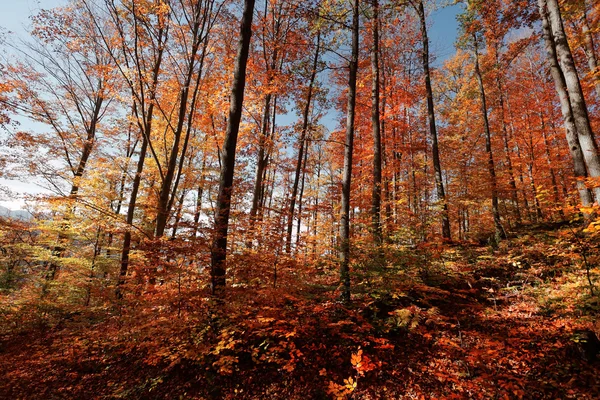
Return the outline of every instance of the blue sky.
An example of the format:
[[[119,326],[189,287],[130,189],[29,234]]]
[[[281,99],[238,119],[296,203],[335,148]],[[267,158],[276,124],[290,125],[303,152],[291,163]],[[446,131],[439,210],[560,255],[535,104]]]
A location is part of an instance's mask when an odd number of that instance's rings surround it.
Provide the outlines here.
[[[439,61],[445,59],[454,54],[454,45],[457,30],[456,15],[460,10],[460,6],[455,5],[443,8],[433,12],[429,16],[431,26],[430,31],[430,38],[433,52]],[[0,14],[0,26],[10,31],[16,32],[21,35],[25,33],[24,29],[29,23],[29,16],[44,8],[51,8],[57,6],[66,4],[68,0],[0,0],[3,4]]]
[[[34,14],[41,9],[46,8],[51,8],[57,6],[66,4],[66,0],[1,0],[2,4],[2,11],[0,14],[0,26],[3,28],[16,33],[23,34],[24,32],[23,27],[29,24],[29,16]]]
[[[461,11],[461,6],[457,5],[452,5],[433,12],[429,15],[430,23],[430,30],[429,34],[431,43],[432,51],[437,60],[437,64],[450,57],[455,53],[454,44],[457,38],[458,26],[456,18],[457,14]]]

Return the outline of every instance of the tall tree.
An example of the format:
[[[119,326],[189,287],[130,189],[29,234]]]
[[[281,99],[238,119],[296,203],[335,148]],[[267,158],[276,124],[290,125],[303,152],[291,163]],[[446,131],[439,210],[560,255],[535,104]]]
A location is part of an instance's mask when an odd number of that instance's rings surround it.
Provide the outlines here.
[[[227,239],[229,224],[230,208],[233,186],[233,182],[237,141],[242,114],[242,110],[246,80],[246,70],[252,33],[252,23],[254,11],[255,0],[245,0],[241,23],[230,101],[230,105],[225,140],[221,155],[221,166],[215,214],[214,234],[211,249],[211,282],[213,294],[217,294],[219,290],[225,286]]]
[[[352,173],[352,162],[354,143],[356,96],[359,48],[359,0],[354,0],[352,8],[351,43],[351,58],[349,62],[348,94],[347,105],[346,134],[344,153],[344,164],[342,186],[341,211],[340,248],[340,269],[341,291],[341,299],[346,303],[350,301],[350,272],[349,268],[350,260],[350,201]]]
[[[449,213],[443,181],[441,164],[439,152],[438,137],[436,125],[435,112],[431,79],[429,56],[429,43],[426,20],[423,1],[419,0],[414,6],[416,8],[420,23],[422,42],[422,65],[424,73],[427,102],[427,107],[430,136],[432,144],[432,157],[438,201],[442,203],[442,232],[443,238],[450,240],[451,236]]]
[[[310,118],[310,113],[314,92],[314,88],[317,76],[317,71],[321,50],[321,32],[319,27],[317,34],[314,56],[312,62],[307,90],[306,99],[302,114],[302,125],[299,140],[299,148],[291,194],[291,198],[288,213],[287,224],[286,253],[290,253],[291,249],[294,216],[298,189],[306,145]]]
[[[56,154],[63,155],[57,162],[66,166],[69,172],[65,178],[47,159],[31,163],[31,168],[47,177],[53,189],[65,200],[60,222],[57,242],[52,251],[52,261],[48,264],[47,279],[54,280],[67,246],[71,222],[77,203],[81,204],[80,189],[89,163],[97,144],[99,133],[103,130],[102,122],[107,116],[113,100],[111,91],[115,80],[109,57],[92,34],[89,26],[83,23],[85,16],[81,12],[74,13],[68,8],[57,8],[53,10],[43,10],[33,18],[32,43],[21,42],[22,48],[13,43],[13,49],[23,57],[32,73],[27,73],[22,69],[15,78],[21,97],[17,107],[24,115],[48,126],[57,139],[52,141],[40,140],[50,153],[46,157]],[[66,179],[67,187],[61,182],[53,182],[56,176]],[[78,37],[92,37],[87,41],[80,41]]]
[[[268,137],[275,132],[274,122],[277,110],[277,102],[276,77],[281,72],[286,56],[287,36],[292,28],[290,21],[291,16],[290,3],[286,0],[271,1],[266,0],[260,26],[262,53],[266,78],[265,87],[264,103],[258,141],[258,156],[250,216],[251,229],[252,235],[257,219],[260,204],[265,190],[263,181],[269,158],[269,143],[273,138]]]
[[[567,89],[565,78],[559,63],[556,51],[556,47],[550,26],[544,0],[538,0],[539,11],[542,22],[542,32],[547,58],[557,94],[558,94],[563,118],[566,138],[573,163],[577,189],[579,193],[580,201],[584,207],[589,207],[593,202],[591,195],[585,183],[587,173],[585,161],[574,120],[573,112]]]
[[[371,70],[372,80],[371,99],[372,103],[371,112],[371,116],[373,140],[373,174],[371,211],[372,217],[372,229],[376,244],[380,246],[383,240],[381,217],[382,174],[382,155],[381,132],[380,109],[380,77],[379,54],[379,0],[372,0],[372,38],[371,61]]]
[[[494,161],[491,142],[491,132],[488,115],[486,95],[484,84],[479,61],[480,57],[479,52],[479,40],[477,36],[477,32],[473,32],[472,34],[475,60],[474,71],[478,83],[481,106],[481,112],[484,124],[485,140],[485,148],[488,158],[487,162],[490,181],[491,191],[492,212],[495,231],[495,238],[497,242],[506,236],[501,223],[498,196],[498,187]]]
[[[539,5],[541,10],[547,10],[547,16],[554,41],[556,47],[556,51],[560,66],[564,76],[570,103],[579,140],[586,164],[588,172],[592,178],[600,177],[600,159],[597,146],[591,126],[587,107],[573,57],[567,39],[564,28],[560,9],[557,0],[539,0]],[[596,184],[593,190],[596,196],[596,200],[600,199],[600,186]]]

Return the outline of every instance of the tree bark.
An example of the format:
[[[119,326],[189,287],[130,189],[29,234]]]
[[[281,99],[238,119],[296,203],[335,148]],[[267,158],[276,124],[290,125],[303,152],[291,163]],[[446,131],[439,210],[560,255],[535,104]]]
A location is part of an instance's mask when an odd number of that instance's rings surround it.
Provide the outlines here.
[[[201,78],[208,39],[205,31],[208,17],[207,13],[208,9],[203,12],[200,2],[195,5],[196,9],[192,31],[192,44],[185,72],[185,78],[180,92],[177,124],[173,132],[174,140],[170,152],[165,175],[161,183],[158,205],[155,235],[159,238],[163,236],[177,192],[180,177],[190,137],[194,110]],[[194,88],[190,99],[190,88],[194,76],[196,61],[202,40],[205,44],[199,60],[199,69],[196,75]],[[180,152],[180,143],[183,136],[184,140],[183,145]],[[184,136],[184,128],[186,119],[188,121]]]
[[[419,1],[417,7],[420,23],[423,49],[422,54],[422,61],[425,78],[425,82],[427,101],[428,118],[430,131],[430,136],[432,143],[432,156],[434,168],[435,181],[437,192],[437,196],[442,205],[442,235],[444,239],[451,240],[451,232],[448,206],[442,178],[442,171],[439,153],[438,138],[436,125],[434,104],[430,70],[429,65],[429,43],[423,2]]]
[[[214,235],[211,250],[211,281],[213,294],[217,294],[220,288],[225,286],[227,238],[229,225],[230,207],[232,193],[237,141],[241,119],[246,79],[246,72],[250,43],[255,0],[245,0],[243,13],[241,22],[240,35],[237,52],[235,68],[230,100],[230,106],[226,134],[221,156],[221,165],[214,230]]]
[[[300,245],[301,226],[302,220],[303,195],[304,193],[306,173],[306,169],[308,157],[308,153],[309,147],[310,142],[306,141],[305,145],[304,158],[303,162],[299,195],[298,196],[298,211],[296,237],[296,253]]]
[[[499,208],[497,182],[491,142],[491,133],[489,123],[486,98],[485,89],[479,63],[478,38],[473,33],[475,56],[475,73],[478,83],[480,95],[482,116],[484,121],[484,126],[486,138],[486,152],[488,156],[488,169],[490,177],[491,192],[492,210],[495,232],[495,238],[497,242],[506,237],[504,230],[501,223]]]
[[[515,208],[514,210],[517,222],[517,224],[522,224],[522,218],[518,200],[518,194],[515,177],[514,176],[514,170],[512,160],[510,156],[510,150],[509,137],[506,118],[504,94],[502,83],[500,78],[500,74],[497,74],[496,81],[499,95],[498,99],[502,132],[503,136],[503,143],[509,178],[509,183],[511,194],[511,200]],[[499,63],[498,54],[496,50],[496,62]]]
[[[373,237],[377,246],[381,246],[383,239],[381,217],[382,174],[382,159],[381,154],[382,150],[381,137],[380,106],[380,92],[379,87],[380,79],[379,56],[379,0],[372,0],[373,17],[372,18],[372,37],[371,62],[372,86],[371,97],[372,103],[371,114],[373,141],[373,172],[371,212]]]
[[[570,102],[579,141],[589,175],[593,178],[600,177],[600,159],[598,156],[598,150],[590,123],[588,112],[579,78],[571,51],[565,33],[559,6],[557,0],[539,0],[541,9],[541,13],[545,14],[544,9],[544,3],[546,3],[548,15],[547,16],[556,48],[556,52],[566,85],[568,95]],[[595,187],[593,190],[597,200],[600,199],[600,187]]]
[[[310,111],[317,72],[318,62],[320,53],[321,39],[321,34],[319,30],[317,33],[317,41],[308,88],[307,93],[306,102],[304,106],[302,117],[302,128],[299,140],[299,149],[291,195],[291,199],[288,214],[287,223],[286,250],[287,255],[291,252],[291,247],[294,215],[297,195],[301,172],[306,138],[308,130],[310,115]]]
[[[83,176],[88,161],[93,149],[96,137],[97,126],[102,116],[102,106],[104,99],[99,95],[94,98],[94,105],[89,125],[86,130],[87,135],[82,147],[82,152],[77,167],[73,173],[73,180],[70,192],[68,198],[69,201],[67,214],[64,221],[61,224],[62,226],[58,236],[58,244],[53,248],[52,257],[62,258],[65,250],[65,243],[68,238],[67,231],[70,225],[70,221],[74,208],[72,202],[77,199],[80,187],[80,180]],[[55,261],[50,263],[48,272],[46,276],[48,280],[54,280],[59,267]]]
[[[348,96],[347,109],[346,136],[344,154],[344,165],[342,187],[340,230],[340,266],[341,298],[343,302],[348,303],[350,300],[350,272],[349,268],[350,254],[350,201],[354,134],[355,124],[356,88],[358,65],[359,43],[359,0],[354,0],[352,12],[352,53],[349,65]]]
[[[148,144],[145,136],[143,136],[141,148],[136,170],[136,174],[134,178],[126,219],[127,228],[124,234],[119,277],[117,292],[117,297],[121,297],[120,288],[124,282],[128,271],[129,261],[129,256],[131,244],[131,229],[134,217],[137,197],[141,181],[141,177],[143,170]]]
[[[587,174],[584,155],[578,138],[578,134],[568,93],[564,75],[559,64],[555,44],[546,10],[546,0],[538,0],[539,11],[542,22],[542,30],[548,62],[550,66],[550,70],[555,84],[555,88],[559,97],[561,108],[561,112],[564,120],[565,134],[571,156],[573,162],[576,185],[582,205],[589,208],[593,202],[590,192],[586,186],[585,181]]]

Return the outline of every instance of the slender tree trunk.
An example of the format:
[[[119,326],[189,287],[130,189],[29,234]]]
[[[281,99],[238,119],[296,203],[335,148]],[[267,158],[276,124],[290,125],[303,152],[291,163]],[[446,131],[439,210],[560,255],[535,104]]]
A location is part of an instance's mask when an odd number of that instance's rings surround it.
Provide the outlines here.
[[[221,156],[221,167],[214,230],[214,235],[211,250],[211,279],[213,295],[225,286],[227,240],[235,163],[235,156],[238,136],[242,113],[242,109],[246,79],[246,69],[252,32],[252,24],[255,0],[245,0],[241,24],[234,76],[231,93],[229,114],[226,134]]]
[[[382,171],[388,171],[390,167],[393,168],[393,162],[390,166],[389,147],[390,146],[386,121],[386,108],[387,100],[386,83],[385,68],[381,68],[382,73],[380,78],[382,95],[381,110],[381,149]],[[392,211],[392,196],[390,184],[390,176],[388,172],[387,176],[382,176],[383,186],[382,190],[384,194],[385,214],[384,224],[382,224],[385,228],[384,239],[389,240],[391,233]]]
[[[581,203],[584,207],[588,207],[593,204],[593,200],[589,190],[586,186],[585,181],[587,174],[584,156],[580,142],[578,138],[578,134],[568,93],[564,75],[559,64],[555,44],[547,14],[545,4],[545,0],[538,0],[539,10],[542,21],[543,34],[547,58],[560,102],[562,115],[564,120],[565,134],[574,167],[574,173],[576,181],[576,185]]]
[[[559,7],[557,0],[539,0],[542,14],[544,14],[544,2],[546,3],[548,12],[547,16],[552,34],[560,66],[563,73],[575,123],[580,144],[589,175],[593,178],[600,177],[600,159],[598,156],[598,151],[593,132],[591,128],[588,112],[580,82],[571,51],[565,33]],[[600,186],[593,189],[597,200],[600,199]]]
[[[200,173],[200,181],[198,185],[197,192],[196,207],[194,217],[193,228],[193,232],[192,237],[197,238],[199,227],[199,223],[200,217],[202,210],[202,200],[204,193],[205,181],[206,156],[206,152],[203,148],[202,163]]]
[[[256,222],[256,218],[260,204],[261,196],[264,189],[263,187],[264,175],[267,165],[266,147],[270,131],[271,133],[270,127],[271,117],[270,119],[272,94],[268,93],[265,97],[265,101],[261,126],[261,131],[259,139],[259,146],[258,157],[254,187],[253,191],[252,204],[250,212],[250,217],[251,229],[250,234],[252,236],[254,231],[252,228]],[[252,241],[252,237],[249,237],[250,241]]]
[[[61,229],[58,235],[58,243],[53,249],[52,256],[58,258],[62,257],[65,250],[65,244],[68,238],[68,230],[71,223],[71,215],[74,210],[74,202],[76,201],[80,187],[80,180],[83,176],[88,161],[93,149],[96,137],[96,132],[98,123],[101,117],[101,110],[104,99],[100,96],[96,96],[89,126],[87,129],[87,136],[82,148],[82,152],[77,167],[73,173],[73,181],[68,198],[69,202],[67,208],[67,214],[61,224]],[[49,264],[49,268],[46,276],[47,280],[54,280],[59,267],[57,263],[53,261]]]
[[[356,88],[358,65],[359,41],[359,0],[354,0],[352,12],[352,53],[349,65],[348,96],[346,131],[346,137],[344,153],[344,165],[342,185],[341,212],[340,225],[341,225],[340,236],[340,266],[341,298],[343,302],[348,303],[350,300],[350,272],[349,268],[350,258],[350,203],[353,149],[355,122]]]
[[[427,101],[428,116],[430,132],[430,136],[432,143],[432,155],[437,193],[438,201],[440,201],[442,206],[442,235],[444,239],[451,240],[451,233],[448,206],[442,176],[442,171],[439,153],[438,139],[435,116],[435,112],[433,98],[433,92],[431,82],[431,77],[429,65],[429,44],[426,21],[423,2],[419,0],[417,10],[419,16],[420,22],[423,49],[422,54],[422,62],[425,78],[425,82]]]
[[[373,17],[372,18],[372,36],[371,63],[372,87],[371,96],[372,104],[371,115],[373,139],[373,173],[371,214],[372,220],[372,230],[376,245],[381,246],[383,239],[381,217],[382,172],[382,160],[381,153],[382,149],[381,138],[380,103],[380,92],[379,88],[380,80],[379,53],[379,0],[372,0]]]
[[[129,125],[128,134],[128,142],[126,154],[126,162],[122,172],[121,177],[119,183],[119,192],[116,207],[114,209],[111,201],[111,208],[116,216],[120,215],[121,209],[122,208],[125,196],[125,186],[127,175],[128,169],[139,140],[134,141],[133,145],[131,145],[131,136],[134,125],[132,121]],[[114,232],[110,231],[108,235],[106,246],[106,256],[107,258],[111,257],[111,248],[114,238]]]
[[[317,253],[318,230],[319,224],[319,200],[320,186],[321,168],[322,150],[319,146],[318,150],[318,154],[316,178],[316,185],[314,205],[313,228],[313,257],[316,257]]]
[[[299,149],[291,195],[291,199],[287,219],[286,253],[289,254],[291,249],[294,214],[299,183],[304,155],[305,144],[310,118],[310,112],[315,82],[317,74],[318,62],[320,54],[321,38],[321,34],[319,30],[317,33],[317,41],[312,66],[307,93],[306,102],[304,106],[302,117],[302,127],[299,142]]]
[[[162,27],[159,31],[159,41],[157,57],[153,67],[152,76],[152,81],[149,93],[150,100],[145,114],[141,103],[143,119],[141,122],[138,118],[138,125],[141,131],[142,141],[138,163],[130,197],[126,219],[127,228],[124,234],[119,279],[117,286],[116,294],[119,299],[122,295],[120,289],[125,280],[128,271],[131,242],[131,230],[133,223],[138,193],[141,181],[141,177],[149,144],[150,137],[152,130],[152,125],[156,94],[164,51],[164,36],[165,32]],[[133,108],[135,116],[140,115],[135,102]],[[143,94],[140,98],[144,98]]]
[[[548,168],[550,173],[554,199],[554,207],[559,207],[559,213],[564,217],[564,213],[560,204],[560,197],[556,175],[550,150],[550,146],[546,129],[546,125],[543,112],[539,112],[540,122],[540,127],[544,142],[545,156],[546,154]]]
[[[511,157],[510,156],[510,150],[509,137],[506,118],[504,99],[504,93],[499,73],[496,78],[499,95],[499,105],[501,116],[500,115],[501,120],[505,158],[507,165],[511,195],[511,200],[513,204],[516,218],[518,224],[522,224],[522,218],[518,200],[518,196],[516,182],[514,175],[514,170]]]
[[[178,203],[175,215],[175,219],[172,228],[171,236],[171,240],[174,240],[176,237],[177,231],[179,227],[179,224],[182,218],[184,199],[185,201],[186,190],[182,190]]]
[[[308,149],[309,142],[307,141],[305,145],[306,147],[304,154],[304,157],[302,169],[302,176],[300,185],[300,189],[298,199],[298,214],[297,221],[296,244],[296,249],[298,249],[300,245],[300,239],[302,219],[302,211],[304,190],[305,186],[306,168],[308,156],[308,152],[309,148]]]
[[[129,261],[129,256],[131,244],[131,229],[134,217],[137,197],[141,181],[141,177],[143,170],[148,144],[148,142],[145,135],[143,135],[141,148],[136,170],[136,174],[133,181],[132,191],[130,197],[126,219],[127,228],[124,234],[119,277],[117,292],[117,297],[121,297],[120,288],[124,282],[128,271]]]
[[[173,133],[174,139],[169,156],[166,173],[161,183],[158,205],[155,235],[159,238],[163,236],[177,192],[180,177],[190,137],[193,117],[193,112],[202,75],[202,70],[206,53],[208,38],[204,37],[207,20],[207,15],[202,13],[202,8],[199,1],[196,5],[196,10],[192,33],[192,45],[188,60],[186,73],[183,85],[180,92],[177,124]],[[203,39],[205,44],[200,57],[199,68],[197,73],[193,92],[190,99],[190,88],[194,74],[199,49]],[[188,122],[181,151],[180,144],[184,131],[186,118]]]
[[[475,52],[475,72],[479,87],[482,115],[484,122],[484,126],[486,138],[486,152],[488,156],[488,169],[490,177],[491,192],[492,210],[495,232],[496,243],[506,236],[501,223],[499,208],[497,182],[491,142],[491,133],[489,124],[485,89],[479,63],[478,41],[475,33],[473,36]]]
[[[529,175],[530,185],[533,196],[535,208],[535,218],[536,222],[543,219],[543,215],[539,199],[536,185],[533,171],[535,160],[535,158],[532,128],[530,121],[530,115],[526,111],[525,116],[529,142],[529,161],[527,165],[528,175]]]

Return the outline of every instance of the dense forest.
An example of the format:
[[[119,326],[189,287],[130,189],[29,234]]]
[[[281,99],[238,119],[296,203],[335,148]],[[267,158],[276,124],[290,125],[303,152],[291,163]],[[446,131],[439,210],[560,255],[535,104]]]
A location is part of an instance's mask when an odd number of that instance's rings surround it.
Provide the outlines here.
[[[37,10],[24,37],[0,29],[0,179],[40,187],[25,198],[28,213],[0,218],[0,399],[521,399],[599,399],[600,307],[600,159],[596,134],[600,128],[600,3],[593,0],[263,0],[69,0],[64,7]],[[458,9],[458,36],[453,53],[439,60],[430,41],[432,21],[444,6]],[[4,200],[22,196],[3,188]]]

